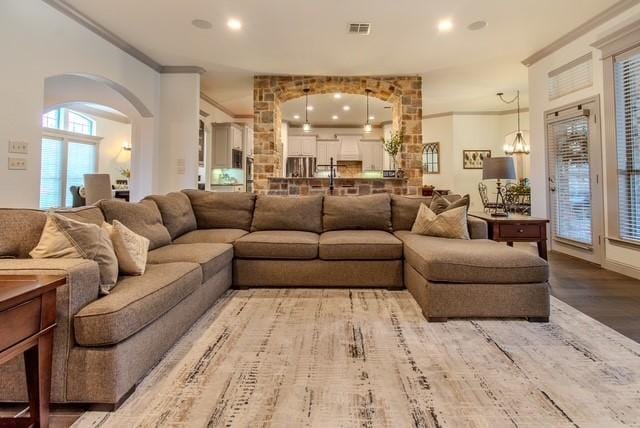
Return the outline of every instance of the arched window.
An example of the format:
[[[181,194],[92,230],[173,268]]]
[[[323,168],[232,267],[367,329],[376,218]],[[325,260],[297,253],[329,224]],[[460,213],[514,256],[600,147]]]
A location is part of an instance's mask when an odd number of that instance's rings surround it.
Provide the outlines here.
[[[423,173],[430,174],[440,174],[439,147],[439,142],[434,142],[432,143],[428,143],[424,145],[423,154]]]
[[[96,133],[96,128],[94,120],[78,112],[65,108],[58,108],[45,113],[42,117],[42,124],[43,128],[56,129],[81,134],[94,136]]]

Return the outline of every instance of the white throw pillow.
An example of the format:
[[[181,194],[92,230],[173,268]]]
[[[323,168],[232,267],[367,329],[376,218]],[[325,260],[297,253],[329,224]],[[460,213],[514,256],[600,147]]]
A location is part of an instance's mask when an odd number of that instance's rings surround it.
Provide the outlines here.
[[[121,273],[127,275],[140,275],[144,274],[146,267],[147,256],[150,240],[132,231],[117,220],[113,220],[113,225],[105,222],[102,226],[110,235],[118,261]]]
[[[468,230],[467,219],[467,207],[463,206],[445,211],[440,214],[436,214],[428,207],[422,203],[411,231],[413,233],[430,236],[458,239],[470,239]]]

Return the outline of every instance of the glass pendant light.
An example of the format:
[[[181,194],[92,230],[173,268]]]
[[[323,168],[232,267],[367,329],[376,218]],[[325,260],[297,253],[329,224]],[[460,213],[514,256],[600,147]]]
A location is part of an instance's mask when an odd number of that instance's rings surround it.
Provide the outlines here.
[[[518,89],[515,97],[511,100],[508,101],[503,98],[503,93],[498,93],[497,96],[505,103],[510,104],[516,101],[517,103],[517,130],[514,139],[512,143],[505,143],[503,147],[504,153],[508,155],[519,154],[530,154],[530,147],[524,137],[524,133],[521,131],[520,120],[520,93]]]
[[[309,112],[308,105],[308,94],[309,90],[307,87],[304,91],[306,100],[305,101],[305,121],[302,128],[303,128],[303,132],[307,133],[311,132],[312,128],[311,125],[308,120],[308,110]]]
[[[364,126],[364,132],[367,133],[371,133],[372,131],[372,126],[370,122],[369,115],[369,95],[371,91],[370,89],[366,89],[366,123]]]

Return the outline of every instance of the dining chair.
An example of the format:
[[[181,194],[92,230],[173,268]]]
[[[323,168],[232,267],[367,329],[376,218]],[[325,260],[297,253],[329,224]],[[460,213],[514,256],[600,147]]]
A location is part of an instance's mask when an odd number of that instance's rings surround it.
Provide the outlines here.
[[[100,200],[113,198],[110,174],[84,174],[84,184],[86,196],[85,197],[87,205],[92,205]]]

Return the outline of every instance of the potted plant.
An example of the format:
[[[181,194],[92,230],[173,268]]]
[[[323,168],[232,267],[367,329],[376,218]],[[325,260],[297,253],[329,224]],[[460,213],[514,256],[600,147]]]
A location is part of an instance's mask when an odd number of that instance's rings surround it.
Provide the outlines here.
[[[383,139],[383,149],[389,154],[392,159],[393,163],[393,168],[396,172],[396,175],[398,175],[398,161],[397,157],[400,152],[403,142],[404,137],[402,132],[397,131],[392,134],[390,138],[386,140]]]

